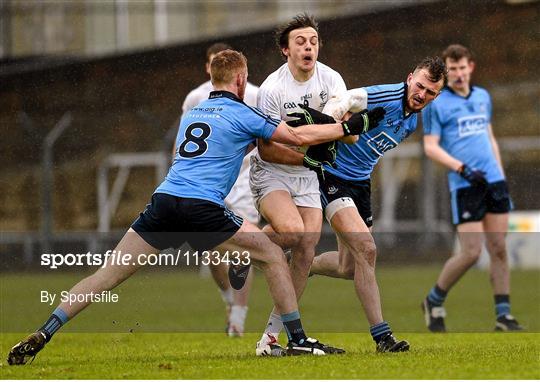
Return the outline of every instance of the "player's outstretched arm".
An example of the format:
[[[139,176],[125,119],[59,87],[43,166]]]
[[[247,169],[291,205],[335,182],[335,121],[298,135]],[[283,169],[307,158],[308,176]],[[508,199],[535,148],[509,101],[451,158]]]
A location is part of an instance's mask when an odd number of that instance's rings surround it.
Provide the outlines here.
[[[344,136],[362,134],[378,126],[378,124],[384,117],[386,111],[380,107],[355,113],[351,116],[349,120],[339,123],[332,123],[333,118],[309,107],[300,105],[302,112],[289,113],[288,115],[296,119],[286,123],[282,121],[274,132],[271,140],[282,143],[286,143],[296,145],[311,145],[318,144],[342,138]],[[323,125],[309,123],[327,123]],[[290,126],[299,126],[294,128]]]
[[[297,165],[301,166],[303,162],[304,155],[302,153],[287,147],[279,143],[268,141],[262,139],[258,139],[257,144],[259,154],[262,159],[267,162],[280,164],[293,165]]]
[[[473,168],[455,158],[445,151],[439,144],[440,136],[436,135],[424,135],[424,149],[427,156],[431,159],[443,165],[456,172],[473,186],[485,185],[487,182],[484,171]]]
[[[285,122],[281,120],[270,139],[271,141],[299,146],[308,145],[313,145],[339,139],[345,135],[341,123],[337,123],[322,125],[305,125],[294,128],[290,126]]]
[[[424,150],[427,157],[445,166],[454,171],[458,171],[463,164],[461,161],[455,158],[445,151],[439,144],[440,140],[440,135],[430,135],[426,134],[424,137]]]

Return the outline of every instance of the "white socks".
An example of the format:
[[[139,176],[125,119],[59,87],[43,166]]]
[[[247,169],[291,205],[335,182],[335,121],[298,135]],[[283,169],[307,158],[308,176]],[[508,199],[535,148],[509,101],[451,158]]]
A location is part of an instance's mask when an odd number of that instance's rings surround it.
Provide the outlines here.
[[[277,339],[280,333],[283,329],[284,327],[281,318],[280,314],[279,314],[272,312],[269,317],[265,330],[261,338],[261,340],[265,340],[265,337],[266,333],[269,333]]]
[[[231,309],[231,314],[230,312],[229,320],[230,324],[234,325],[243,331],[244,325],[246,319],[248,308],[247,306],[235,305],[233,305]]]
[[[224,291],[220,289],[219,290],[220,293],[223,301],[227,306],[232,306],[234,302],[233,295],[233,290],[234,289],[230,288]]]

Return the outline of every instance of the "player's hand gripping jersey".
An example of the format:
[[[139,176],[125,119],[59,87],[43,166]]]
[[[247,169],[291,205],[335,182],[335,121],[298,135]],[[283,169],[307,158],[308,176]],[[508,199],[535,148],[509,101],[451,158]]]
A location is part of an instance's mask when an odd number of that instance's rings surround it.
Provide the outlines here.
[[[377,107],[383,107],[386,112],[384,119],[379,123],[377,127],[360,136],[356,144],[345,144],[338,141],[336,163],[336,167],[325,166],[324,170],[340,178],[352,181],[360,181],[369,179],[375,165],[385,152],[395,147],[417,129],[417,116],[414,112],[405,116],[405,101],[407,92],[406,83],[395,84],[378,85],[362,88],[368,93],[367,108],[371,110]]]
[[[213,202],[223,206],[225,198],[236,180],[248,145],[256,138],[270,139],[280,121],[269,117],[256,108],[248,106],[233,94],[225,91],[212,91],[209,99],[202,102],[186,114],[181,121],[176,144],[176,154],[172,165],[163,183],[156,189],[155,193],[164,193],[180,197],[201,199]]]
[[[490,138],[489,125],[491,121],[492,107],[489,95],[485,89],[473,85],[468,97],[463,97],[455,93],[446,86],[438,97],[423,110],[423,128],[426,135],[440,135],[440,146],[452,156],[464,163],[469,167],[484,172],[488,183],[492,183],[504,180],[504,176],[495,157]],[[470,183],[454,171],[450,171],[448,175],[450,190],[453,191],[460,188],[469,187]]]
[[[340,74],[324,64],[317,62],[313,76],[307,82],[299,82],[295,80],[286,63],[268,77],[259,88],[258,99],[258,105],[261,110],[273,118],[288,121],[287,114],[295,111],[301,112],[297,104],[303,104],[321,112],[328,101],[331,97],[346,92],[346,86]],[[273,171],[295,176],[316,176],[310,170],[302,166],[286,165],[264,162],[257,153],[257,158],[262,166]],[[307,148],[303,148],[296,146],[288,146],[304,152]]]

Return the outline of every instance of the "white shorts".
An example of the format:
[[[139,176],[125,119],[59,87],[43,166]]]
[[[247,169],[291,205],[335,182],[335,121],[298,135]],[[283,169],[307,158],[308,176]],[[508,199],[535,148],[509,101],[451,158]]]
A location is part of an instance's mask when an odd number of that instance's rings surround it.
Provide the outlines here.
[[[319,188],[319,184],[315,173],[311,176],[288,176],[285,174],[276,173],[268,169],[261,166],[261,161],[255,156],[251,157],[250,180],[250,184],[251,190],[257,209],[260,209],[260,203],[263,198],[273,191],[282,190],[288,192],[296,206],[322,209]]]
[[[251,192],[249,182],[249,176],[250,158],[254,153],[255,150],[246,155],[242,164],[238,178],[232,188],[230,192],[224,201],[227,207],[236,214],[246,219],[253,224],[258,224],[260,217],[255,205]]]

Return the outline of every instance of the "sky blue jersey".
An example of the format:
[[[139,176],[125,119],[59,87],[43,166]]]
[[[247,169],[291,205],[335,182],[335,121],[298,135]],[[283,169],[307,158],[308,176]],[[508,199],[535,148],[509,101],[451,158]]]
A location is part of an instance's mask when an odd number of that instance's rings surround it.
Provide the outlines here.
[[[489,125],[491,121],[492,109],[490,96],[486,90],[474,85],[467,97],[460,96],[447,87],[443,89],[439,97],[423,110],[423,122],[424,134],[440,136],[440,146],[452,156],[466,164],[470,167],[480,169],[486,173],[486,178],[489,183],[504,180],[504,176],[495,157],[490,138]],[[449,171],[448,176],[450,191],[470,186],[469,182],[453,171]]]
[[[407,83],[399,83],[364,87],[368,94],[368,110],[378,107],[383,107],[386,111],[385,117],[376,128],[359,136],[359,140],[354,144],[346,144],[338,141],[337,148],[336,169],[325,165],[325,170],[337,177],[351,181],[360,181],[369,179],[374,167],[385,152],[394,148],[416,130],[417,124],[417,115],[413,113],[405,115],[405,104],[407,92]]]
[[[201,199],[224,205],[223,201],[236,181],[248,145],[257,138],[269,139],[273,134],[280,121],[263,114],[259,109],[248,106],[232,93],[224,91],[212,91],[208,100],[203,101],[186,114],[180,122],[179,132],[176,141],[176,153],[171,167],[164,181],[158,187],[154,193],[164,193],[180,197]]]

